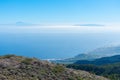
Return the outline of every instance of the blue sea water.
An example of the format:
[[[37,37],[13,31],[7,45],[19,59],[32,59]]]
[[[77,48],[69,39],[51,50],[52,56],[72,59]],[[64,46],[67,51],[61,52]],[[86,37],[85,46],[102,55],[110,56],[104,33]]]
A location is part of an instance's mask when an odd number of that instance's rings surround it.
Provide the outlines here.
[[[56,59],[67,58],[72,57],[76,55],[84,52],[89,51],[98,47],[99,47],[110,44],[110,43],[119,42],[120,38],[118,36],[120,35],[112,34],[97,34],[93,33],[89,34],[75,33],[0,33],[0,55],[10,54],[23,55],[21,56],[36,57],[41,59],[45,59],[56,58]]]

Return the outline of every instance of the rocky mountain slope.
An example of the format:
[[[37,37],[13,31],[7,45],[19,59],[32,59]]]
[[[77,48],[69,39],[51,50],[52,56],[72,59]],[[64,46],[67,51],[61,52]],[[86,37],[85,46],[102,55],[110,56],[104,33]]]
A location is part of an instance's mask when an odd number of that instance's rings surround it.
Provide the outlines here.
[[[103,77],[97,76],[87,72],[79,70],[69,69],[64,67],[63,65],[55,64],[45,61],[42,61],[35,58],[28,58],[20,56],[11,55],[7,55],[5,56],[1,56],[0,59],[0,80],[109,80]]]

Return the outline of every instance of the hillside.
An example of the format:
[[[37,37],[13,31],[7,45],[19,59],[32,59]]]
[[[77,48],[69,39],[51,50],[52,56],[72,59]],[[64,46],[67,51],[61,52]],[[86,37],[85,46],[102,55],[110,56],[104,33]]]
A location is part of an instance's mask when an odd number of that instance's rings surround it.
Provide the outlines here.
[[[120,55],[114,55],[116,56],[106,57],[105,57],[93,60],[94,61],[83,60],[79,60],[74,63],[75,64],[89,64],[100,65],[109,64],[113,63],[120,62]]]
[[[65,68],[65,66],[57,64],[54,64],[46,61],[42,61],[35,58],[28,58],[20,56],[11,55],[7,55],[5,56],[1,56],[0,59],[0,80],[109,80],[103,77],[97,76],[84,71],[71,69]]]
[[[69,68],[80,70],[84,70],[87,71],[91,73],[93,73],[97,75],[104,76],[112,80],[120,80],[120,63],[112,63],[110,64],[101,65],[97,66],[99,65],[84,64],[73,64],[65,65]]]
[[[89,60],[90,61],[95,59],[98,58],[98,55],[88,54],[80,54],[72,58],[69,58],[61,60],[51,60],[52,62],[64,64],[70,64],[74,63],[79,60]]]
[[[79,60],[88,60],[89,61],[104,57],[107,57],[116,55],[120,55],[120,46],[110,46],[108,47],[103,47],[95,49],[91,51],[79,54],[72,58],[68,58],[68,59],[53,61],[57,63],[69,64],[73,63]]]
[[[66,66],[69,68],[71,68],[79,70],[84,70],[95,74],[107,77],[111,79],[112,80],[120,80],[120,55],[115,55],[117,56],[108,57],[104,57],[99,59],[95,59],[94,61],[80,60],[76,62],[74,64],[70,64]]]

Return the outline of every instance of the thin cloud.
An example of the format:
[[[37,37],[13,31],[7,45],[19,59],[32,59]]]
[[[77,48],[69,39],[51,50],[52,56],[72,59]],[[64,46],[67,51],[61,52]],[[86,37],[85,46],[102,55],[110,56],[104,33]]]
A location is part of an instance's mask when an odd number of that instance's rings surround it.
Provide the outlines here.
[[[96,27],[94,26],[98,27],[101,27],[106,25],[100,24],[77,24],[73,26],[88,26],[93,27],[91,26]]]

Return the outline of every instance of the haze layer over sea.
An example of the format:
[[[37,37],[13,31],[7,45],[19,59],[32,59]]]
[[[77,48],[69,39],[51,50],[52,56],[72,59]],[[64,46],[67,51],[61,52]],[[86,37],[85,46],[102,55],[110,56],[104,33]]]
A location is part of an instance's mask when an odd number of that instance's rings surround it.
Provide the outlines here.
[[[33,57],[35,57],[43,59],[48,59],[53,58],[57,59],[66,58],[72,57],[78,54],[86,52],[94,49],[100,47],[111,44],[119,44],[120,39],[118,33],[108,33],[110,32],[103,33],[105,32],[101,33],[86,32],[82,33],[78,31],[76,32],[72,32],[71,30],[73,29],[60,29],[56,30],[55,28],[53,31],[53,28],[47,29],[40,28],[39,30],[38,28],[34,29],[33,27],[9,27],[5,28],[0,27],[0,55],[9,54],[14,54],[26,56]]]

